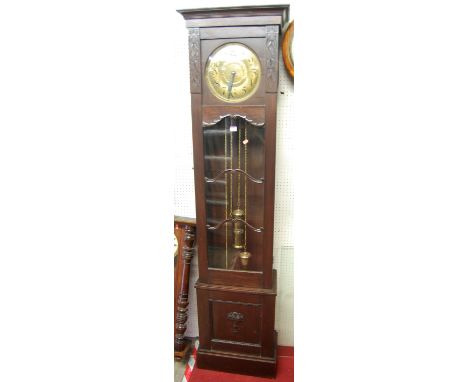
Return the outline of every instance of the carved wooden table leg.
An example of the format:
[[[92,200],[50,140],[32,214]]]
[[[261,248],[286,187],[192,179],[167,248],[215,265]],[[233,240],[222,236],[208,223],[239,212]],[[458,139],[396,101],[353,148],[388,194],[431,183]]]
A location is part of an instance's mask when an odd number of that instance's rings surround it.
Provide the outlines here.
[[[175,326],[175,352],[183,352],[185,348],[186,342],[184,336],[187,325],[186,324],[188,317],[187,310],[188,312],[188,292],[190,269],[190,265],[194,251],[195,231],[195,227],[187,224],[184,228],[183,253],[182,251],[183,261],[183,266],[179,292],[177,299],[176,321]]]

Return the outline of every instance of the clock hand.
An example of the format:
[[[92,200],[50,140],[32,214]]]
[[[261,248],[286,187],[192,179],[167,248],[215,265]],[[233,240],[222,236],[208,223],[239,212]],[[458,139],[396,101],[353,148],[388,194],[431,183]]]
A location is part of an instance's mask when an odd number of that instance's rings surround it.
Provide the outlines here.
[[[236,73],[234,70],[231,74],[231,79],[228,86],[228,97],[229,99],[232,94],[231,91],[232,91],[233,83]]]

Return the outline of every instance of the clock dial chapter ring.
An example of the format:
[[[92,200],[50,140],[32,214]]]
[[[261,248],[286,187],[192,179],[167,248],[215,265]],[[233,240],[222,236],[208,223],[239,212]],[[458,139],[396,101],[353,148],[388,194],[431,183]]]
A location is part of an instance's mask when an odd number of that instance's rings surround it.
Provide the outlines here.
[[[241,102],[251,97],[257,91],[260,81],[260,76],[261,72],[259,58],[246,46],[239,43],[227,43],[217,48],[208,59],[205,72],[206,82],[211,93],[217,98],[223,101],[232,103]]]

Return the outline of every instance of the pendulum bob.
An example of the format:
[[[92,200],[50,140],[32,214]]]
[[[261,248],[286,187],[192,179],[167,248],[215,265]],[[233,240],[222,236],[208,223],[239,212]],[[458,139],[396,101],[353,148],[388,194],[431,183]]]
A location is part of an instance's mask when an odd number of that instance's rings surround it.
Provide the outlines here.
[[[244,217],[244,211],[240,209],[237,209],[232,212],[233,218],[234,219],[240,219],[234,221],[234,228],[233,230],[234,234],[234,238],[233,247],[237,249],[243,249],[244,247],[244,240],[245,236],[244,232],[245,232],[244,224],[242,220]]]
[[[247,268],[248,266],[249,260],[251,256],[251,253],[247,251],[244,251],[240,253],[239,256],[241,263],[242,267]]]

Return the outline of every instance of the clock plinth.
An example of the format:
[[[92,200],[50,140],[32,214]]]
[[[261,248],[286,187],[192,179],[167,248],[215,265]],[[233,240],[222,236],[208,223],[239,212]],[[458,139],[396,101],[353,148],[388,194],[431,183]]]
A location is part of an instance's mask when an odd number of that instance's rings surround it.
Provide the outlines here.
[[[185,19],[189,34],[190,81],[196,203],[199,279],[196,284],[200,343],[197,358],[197,367],[251,375],[273,377],[276,372],[276,334],[275,327],[276,272],[273,267],[274,182],[275,176],[276,120],[279,56],[279,43],[281,30],[288,20],[289,5],[262,6],[196,9],[179,11]]]
[[[200,345],[197,355],[197,367],[242,374],[273,377],[276,373],[277,354],[276,356],[277,334],[274,327],[276,288],[276,270],[273,274],[274,283],[272,289],[238,287],[197,282],[197,306],[200,312],[207,312],[210,319],[199,319],[200,343],[210,344],[204,347]]]

